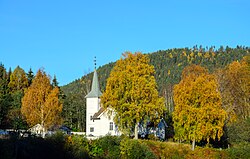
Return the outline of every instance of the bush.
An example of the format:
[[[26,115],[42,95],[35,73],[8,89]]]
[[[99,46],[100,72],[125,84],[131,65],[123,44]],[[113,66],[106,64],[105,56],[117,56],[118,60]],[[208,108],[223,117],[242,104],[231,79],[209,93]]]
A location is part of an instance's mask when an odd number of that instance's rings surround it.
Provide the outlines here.
[[[178,159],[181,158],[185,158],[186,155],[190,150],[191,152],[190,147],[189,145],[176,143],[170,142],[164,142],[148,140],[149,141],[144,141],[150,148],[158,158],[174,158]]]
[[[230,142],[250,142],[250,118],[248,118],[244,120],[239,120],[234,123],[233,123],[227,127],[227,132]]]
[[[235,146],[226,150],[228,153],[230,157],[230,158],[235,159],[249,159],[250,157],[250,143],[244,142],[246,143],[241,143],[237,145],[233,145]]]
[[[120,156],[120,143],[122,139],[122,137],[114,136],[106,135],[108,136],[105,136],[96,140],[96,144],[103,150],[103,157],[110,159],[115,158],[119,158]]]
[[[216,149],[212,148],[207,148],[209,147],[205,148],[197,147],[194,151],[190,151],[187,155],[186,158],[201,159],[199,158],[210,159],[228,159],[228,154],[223,150]]]
[[[72,153],[75,158],[89,158],[88,154],[89,152],[89,147],[90,147],[87,138],[83,136],[74,135],[72,136],[68,136],[66,146],[67,148],[66,149]]]
[[[120,152],[121,158],[138,159],[138,158],[149,159],[154,159],[157,157],[154,154],[145,143],[140,140],[136,140],[125,138],[121,141],[120,146]]]

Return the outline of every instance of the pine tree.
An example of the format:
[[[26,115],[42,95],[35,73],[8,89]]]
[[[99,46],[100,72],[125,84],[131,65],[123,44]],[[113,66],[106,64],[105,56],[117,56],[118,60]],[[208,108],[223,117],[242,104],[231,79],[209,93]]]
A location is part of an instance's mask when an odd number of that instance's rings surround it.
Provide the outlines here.
[[[0,128],[5,128],[7,125],[6,121],[7,117],[6,116],[9,110],[10,106],[11,102],[10,104],[11,98],[10,93],[8,87],[8,78],[6,70],[3,64],[0,64]]]
[[[29,87],[30,86],[34,77],[34,75],[32,69],[30,68],[27,74],[28,82]]]
[[[56,75],[54,75],[54,77],[52,81],[52,85],[53,89],[54,87],[58,87],[58,83],[59,84],[57,80]]]

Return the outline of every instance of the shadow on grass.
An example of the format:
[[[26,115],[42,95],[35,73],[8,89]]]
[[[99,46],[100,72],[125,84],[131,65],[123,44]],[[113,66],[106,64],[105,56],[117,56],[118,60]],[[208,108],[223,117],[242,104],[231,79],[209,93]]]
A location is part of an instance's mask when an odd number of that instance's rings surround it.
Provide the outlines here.
[[[72,159],[89,158],[89,157],[86,152],[80,157],[75,155],[71,148],[71,146],[67,146],[67,139],[63,134],[60,134],[44,139],[43,138],[31,137],[24,138],[12,137],[8,139],[0,139],[0,158],[7,159],[59,159]]]

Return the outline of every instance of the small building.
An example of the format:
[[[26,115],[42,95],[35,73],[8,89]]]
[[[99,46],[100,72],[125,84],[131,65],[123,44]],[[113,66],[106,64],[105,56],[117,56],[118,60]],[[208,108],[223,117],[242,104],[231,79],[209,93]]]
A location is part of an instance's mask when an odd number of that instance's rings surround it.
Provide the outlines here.
[[[37,124],[35,125],[29,129],[28,128],[29,133],[30,131],[32,135],[33,134],[37,136],[42,136],[43,132],[44,129],[45,131],[45,127],[40,124]]]
[[[153,135],[159,139],[163,141],[166,139],[166,128],[168,127],[167,124],[163,118],[162,118],[157,125],[158,126],[154,126],[154,124],[149,121],[145,124],[141,123],[139,124],[139,128],[138,133],[141,138],[148,138],[148,135]]]

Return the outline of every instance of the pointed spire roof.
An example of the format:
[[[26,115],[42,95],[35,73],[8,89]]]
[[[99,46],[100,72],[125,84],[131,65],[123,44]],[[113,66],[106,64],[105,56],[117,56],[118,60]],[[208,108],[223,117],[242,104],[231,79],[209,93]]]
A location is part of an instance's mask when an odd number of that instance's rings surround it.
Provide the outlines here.
[[[102,91],[101,93],[99,85],[98,77],[96,69],[95,68],[94,73],[92,83],[91,91],[84,97],[87,98],[97,98],[101,96],[102,95]]]

